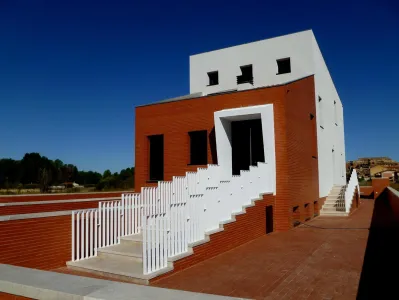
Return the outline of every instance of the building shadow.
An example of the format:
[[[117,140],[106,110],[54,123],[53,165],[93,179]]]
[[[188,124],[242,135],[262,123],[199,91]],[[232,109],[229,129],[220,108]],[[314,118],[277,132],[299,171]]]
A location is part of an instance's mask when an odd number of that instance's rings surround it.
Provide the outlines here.
[[[375,200],[375,203],[365,254],[358,290],[357,299],[399,299],[398,290],[396,286],[399,282],[399,220],[395,219],[393,211],[387,197],[387,189]]]

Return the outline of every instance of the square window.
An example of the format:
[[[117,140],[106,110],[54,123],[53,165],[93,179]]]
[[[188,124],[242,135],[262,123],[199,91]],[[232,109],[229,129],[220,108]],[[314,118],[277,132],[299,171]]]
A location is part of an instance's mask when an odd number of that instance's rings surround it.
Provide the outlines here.
[[[248,83],[253,84],[253,70],[252,65],[248,65],[244,66],[240,66],[241,72],[242,74],[238,76],[237,77],[237,84],[239,84]]]
[[[208,73],[209,82],[208,86],[218,85],[219,84],[218,71],[214,71],[212,72],[208,72],[207,75]]]
[[[199,131],[195,131],[189,132],[190,144],[190,165],[206,165],[208,161],[207,160],[207,132],[206,130],[203,130]]]
[[[277,60],[278,71],[277,75],[282,74],[291,73],[291,71],[290,58],[283,58],[285,59],[281,59]]]

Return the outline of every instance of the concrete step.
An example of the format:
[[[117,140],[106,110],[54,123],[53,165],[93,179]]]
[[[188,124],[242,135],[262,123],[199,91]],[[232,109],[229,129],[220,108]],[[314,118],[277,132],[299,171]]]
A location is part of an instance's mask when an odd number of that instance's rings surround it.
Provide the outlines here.
[[[113,258],[116,256],[121,257],[125,257],[126,259],[135,260],[141,263],[142,261],[143,255],[143,251],[142,244],[138,242],[135,242],[131,243],[123,243],[116,245],[111,246],[98,249],[98,255],[99,257],[108,258]]]
[[[139,234],[136,234],[132,235],[124,236],[120,238],[121,240],[121,244],[142,243],[143,239],[142,233]]]
[[[348,216],[349,214],[345,212],[337,211],[330,211],[322,209],[320,212],[320,215],[323,216]]]
[[[127,281],[139,284],[148,284],[150,279],[170,271],[173,270],[173,266],[170,264],[165,268],[149,275],[143,275],[143,264],[134,260],[130,260],[123,256],[117,256],[105,258],[98,256],[80,261],[71,262],[67,262],[68,268],[75,270],[94,274]]]
[[[329,208],[333,207],[335,208],[337,207],[341,207],[345,206],[340,204],[341,203],[325,203],[322,208],[327,208],[331,207]]]
[[[343,207],[327,207],[323,206],[322,209],[324,211],[345,211],[345,208]]]
[[[329,199],[325,201],[324,204],[333,204],[340,203],[340,202],[344,203],[344,201],[338,200],[333,200]]]

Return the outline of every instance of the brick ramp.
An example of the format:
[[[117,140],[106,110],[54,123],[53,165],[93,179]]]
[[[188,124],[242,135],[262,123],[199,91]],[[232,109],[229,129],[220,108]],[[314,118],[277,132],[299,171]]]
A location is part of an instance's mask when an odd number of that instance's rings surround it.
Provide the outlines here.
[[[263,236],[253,241],[206,261],[153,283],[154,286],[230,296],[261,299],[268,297],[270,299],[355,299],[363,263],[363,259],[369,233],[367,229],[370,225],[374,204],[374,200],[365,200],[360,206],[350,217],[320,217],[306,223],[313,226],[342,228],[328,230],[302,226],[286,232],[275,233],[267,236]],[[346,227],[357,228],[367,228],[358,230],[345,230]]]

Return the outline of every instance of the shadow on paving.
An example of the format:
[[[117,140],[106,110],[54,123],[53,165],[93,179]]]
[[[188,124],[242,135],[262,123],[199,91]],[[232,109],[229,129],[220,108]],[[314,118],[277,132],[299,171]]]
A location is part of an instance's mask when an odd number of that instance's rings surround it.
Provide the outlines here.
[[[385,192],[383,192],[375,202],[366,250],[358,290],[357,299],[361,300],[366,299],[397,299],[399,280],[399,258],[399,221],[394,218],[393,212]]]

